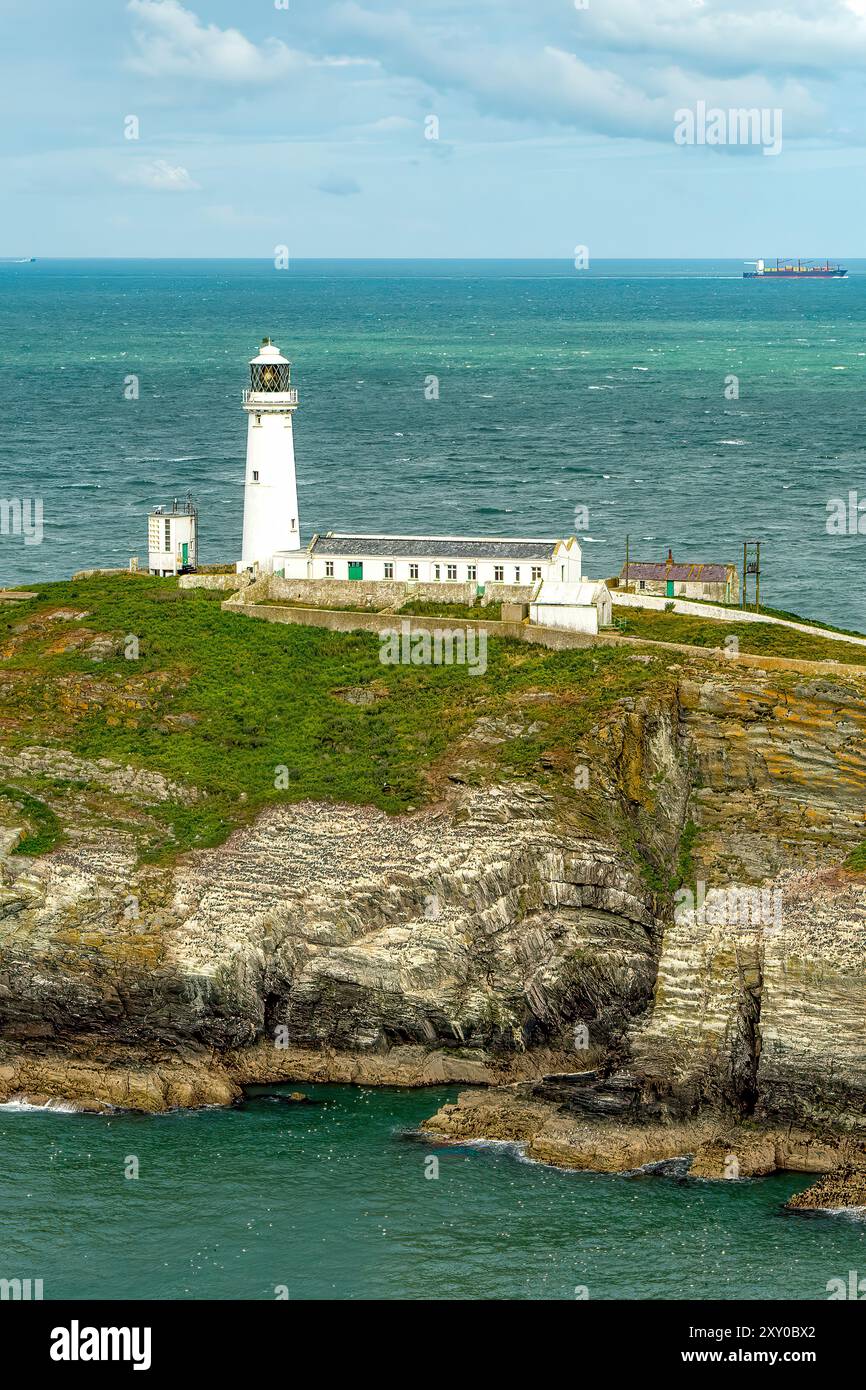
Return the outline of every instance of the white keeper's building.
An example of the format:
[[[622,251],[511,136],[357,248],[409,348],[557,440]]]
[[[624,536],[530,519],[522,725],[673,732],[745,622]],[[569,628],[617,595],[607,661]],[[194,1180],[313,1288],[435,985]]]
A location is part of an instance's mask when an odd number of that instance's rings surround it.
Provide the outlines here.
[[[554,539],[353,534],[332,532],[315,535],[305,549],[301,545],[292,417],[298,406],[298,392],[291,384],[291,365],[267,337],[250,364],[250,386],[243,394],[243,406],[248,418],[242,557],[236,568],[280,575],[287,579],[382,581],[473,584],[485,589],[498,584],[534,586],[541,581],[581,582],[582,551],[576,538]]]
[[[500,584],[529,586],[545,578],[580,581],[581,551],[576,540],[425,536],[330,533],[314,536],[306,550],[295,556],[279,557],[285,578],[395,581],[429,583],[472,583],[482,586]]]

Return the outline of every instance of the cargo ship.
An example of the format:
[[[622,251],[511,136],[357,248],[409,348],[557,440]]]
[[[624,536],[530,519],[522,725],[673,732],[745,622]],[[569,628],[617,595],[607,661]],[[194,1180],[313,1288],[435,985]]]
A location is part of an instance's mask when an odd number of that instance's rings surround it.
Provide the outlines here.
[[[806,278],[839,279],[848,278],[848,269],[840,265],[825,261],[796,260],[777,258],[774,266],[760,259],[754,262],[747,263],[755,266],[755,270],[743,272],[743,278],[792,278],[801,279]]]

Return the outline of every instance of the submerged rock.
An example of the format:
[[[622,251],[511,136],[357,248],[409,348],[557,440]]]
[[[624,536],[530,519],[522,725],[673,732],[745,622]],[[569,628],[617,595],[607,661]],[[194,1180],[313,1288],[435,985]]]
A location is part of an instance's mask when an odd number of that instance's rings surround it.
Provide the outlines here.
[[[252,1098],[258,1101],[265,1101],[283,1104],[293,1104],[316,1105],[321,1103],[312,1099],[302,1092],[295,1091],[290,1093],[258,1093]]]

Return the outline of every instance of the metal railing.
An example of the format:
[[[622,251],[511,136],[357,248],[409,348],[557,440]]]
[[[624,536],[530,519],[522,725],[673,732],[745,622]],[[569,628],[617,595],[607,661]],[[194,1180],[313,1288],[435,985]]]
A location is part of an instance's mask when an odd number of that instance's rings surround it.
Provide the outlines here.
[[[254,392],[249,389],[242,390],[242,400],[244,405],[248,404],[253,397],[255,397],[255,404],[264,407],[278,408],[282,406],[298,404],[298,391],[295,387],[281,392]]]

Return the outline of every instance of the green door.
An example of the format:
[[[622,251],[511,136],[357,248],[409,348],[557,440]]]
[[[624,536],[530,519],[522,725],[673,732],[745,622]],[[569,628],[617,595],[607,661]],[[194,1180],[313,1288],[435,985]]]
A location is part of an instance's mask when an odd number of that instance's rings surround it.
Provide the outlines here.
[[[674,597],[674,581],[670,580],[666,580],[666,593],[667,597]]]
[[[186,566],[188,563],[188,543],[182,543],[182,565]]]
[[[349,580],[362,580],[363,576],[363,566],[362,562],[349,562],[348,569],[348,576]]]

